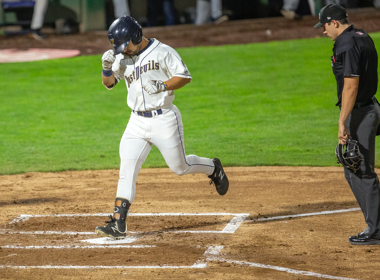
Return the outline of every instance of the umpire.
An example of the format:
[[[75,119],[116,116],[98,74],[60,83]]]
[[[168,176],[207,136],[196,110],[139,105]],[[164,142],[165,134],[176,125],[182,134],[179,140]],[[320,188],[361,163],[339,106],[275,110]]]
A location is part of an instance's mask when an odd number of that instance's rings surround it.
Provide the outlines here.
[[[335,42],[331,59],[332,67],[337,83],[338,104],[340,110],[338,138],[340,144],[345,144],[349,137],[358,141],[363,160],[358,173],[353,173],[344,167],[345,177],[350,186],[363,213],[367,227],[364,231],[355,236],[349,237],[349,243],[356,245],[367,245],[380,244],[380,193],[378,177],[374,170],[375,160],[375,139],[380,121],[380,106],[374,95],[376,94],[378,82],[378,57],[374,43],[368,34],[350,24],[346,10],[341,5],[331,4],[322,8],[319,15],[320,21],[314,28],[323,27],[324,33]]]

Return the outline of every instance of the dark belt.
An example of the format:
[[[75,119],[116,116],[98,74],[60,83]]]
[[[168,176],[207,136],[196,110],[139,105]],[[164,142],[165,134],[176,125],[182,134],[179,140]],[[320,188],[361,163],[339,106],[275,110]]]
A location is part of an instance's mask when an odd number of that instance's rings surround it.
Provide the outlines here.
[[[371,98],[371,99],[365,102],[357,103],[355,104],[353,108],[355,109],[364,107],[369,105],[378,104],[379,104],[376,98],[374,97]]]
[[[157,113],[157,115],[161,115],[162,114],[162,110],[160,109],[156,110],[150,111],[134,111],[133,109],[133,112],[140,116],[141,116],[145,117],[150,118],[156,115],[153,113],[155,112]]]

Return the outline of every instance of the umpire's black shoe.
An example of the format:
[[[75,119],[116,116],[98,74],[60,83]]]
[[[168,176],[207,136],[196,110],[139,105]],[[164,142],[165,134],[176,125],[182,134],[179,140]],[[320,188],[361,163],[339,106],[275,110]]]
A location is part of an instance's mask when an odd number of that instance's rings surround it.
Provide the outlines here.
[[[211,179],[210,184],[214,183],[215,186],[217,191],[220,195],[225,195],[228,190],[229,184],[228,178],[227,177],[224,171],[221,163],[219,159],[215,158],[212,160],[215,166],[214,173],[209,176],[207,176]]]
[[[127,228],[125,225],[125,232],[120,232],[117,227],[116,223],[116,219],[111,215],[109,216],[111,221],[107,221],[105,222],[109,224],[101,228],[100,226],[96,227],[95,232],[97,234],[104,237],[110,237],[116,239],[122,239],[126,237],[126,232]]]
[[[377,238],[372,235],[368,235],[361,233],[360,232],[357,236],[353,236],[349,237],[349,242],[353,245],[380,245],[380,239]]]

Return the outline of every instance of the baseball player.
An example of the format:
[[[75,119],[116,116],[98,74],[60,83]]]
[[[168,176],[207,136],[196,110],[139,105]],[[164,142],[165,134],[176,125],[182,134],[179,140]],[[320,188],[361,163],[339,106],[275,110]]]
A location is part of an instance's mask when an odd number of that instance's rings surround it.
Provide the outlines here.
[[[49,0],[36,0],[34,6],[32,19],[30,28],[31,28],[30,36],[35,39],[38,40],[42,40],[46,38],[46,35],[41,32],[41,29],[43,26],[45,15],[48,5]]]
[[[192,79],[189,71],[179,55],[174,49],[155,39],[148,39],[142,36],[142,29],[136,20],[128,16],[123,16],[113,22],[108,31],[108,37],[114,48],[105,52],[102,58],[103,71],[102,76],[103,85],[110,90],[124,78],[128,92],[127,103],[132,110],[129,121],[120,143],[120,172],[113,214],[105,227],[96,227],[95,232],[99,235],[117,239],[124,238],[127,230],[126,219],[130,207],[135,197],[136,180],[139,172],[153,145],[159,149],[170,169],[178,175],[182,175],[194,173],[204,173],[211,179],[210,184],[214,184],[218,193],[223,196],[228,190],[229,182],[219,159],[202,158],[195,155],[186,156],[184,146],[184,135],[181,115],[177,107],[172,104],[174,97],[174,91],[188,84]]]

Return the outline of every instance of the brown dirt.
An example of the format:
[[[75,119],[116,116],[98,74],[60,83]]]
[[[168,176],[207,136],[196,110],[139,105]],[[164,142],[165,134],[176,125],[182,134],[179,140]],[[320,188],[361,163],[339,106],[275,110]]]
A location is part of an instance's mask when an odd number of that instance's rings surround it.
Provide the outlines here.
[[[80,240],[96,238],[95,234],[25,234],[36,231],[93,232],[95,227],[104,224],[106,217],[93,216],[65,217],[37,217],[15,223],[9,223],[21,214],[38,215],[111,213],[118,179],[118,170],[45,173],[34,173],[0,176],[0,279],[113,279],[123,277],[130,279],[312,279],[319,275],[304,275],[300,271],[360,279],[379,279],[380,246],[353,246],[348,243],[348,237],[363,230],[365,226],[361,211],[259,222],[260,218],[354,208],[358,206],[344,178],[342,168],[296,167],[231,167],[226,169],[230,182],[230,190],[224,197],[219,196],[204,175],[190,175],[178,177],[168,169],[143,169],[138,178],[136,198],[130,213],[249,213],[249,217],[242,223],[235,233],[182,233],[178,230],[209,231],[221,231],[233,216],[129,216],[128,223],[129,235],[139,238],[130,245],[155,245],[150,248],[74,248],[85,244]],[[300,21],[289,21],[282,18],[261,19],[230,22],[216,26],[180,26],[143,29],[146,37],[154,37],[174,47],[188,47],[198,45],[212,45],[259,42],[321,36],[321,31],[312,28],[317,18],[306,17]],[[21,36],[0,38],[0,48],[27,48],[36,47],[72,49],[79,49],[83,55],[104,53],[109,47],[105,32],[95,32],[66,36],[50,35],[47,40],[40,42]],[[351,19],[356,26],[370,32],[380,31],[380,11],[369,9],[350,13]],[[3,266],[180,266],[190,266],[197,262],[207,262],[207,268],[133,268],[89,268],[85,269],[33,268],[8,268]],[[7,245],[20,246],[72,246],[63,248],[28,249],[6,248]],[[224,246],[219,254],[212,257],[203,255],[210,245]],[[293,273],[275,270],[276,266],[293,269]],[[272,35],[266,34],[269,28]],[[264,267],[257,264],[272,265]]]
[[[348,243],[348,237],[364,229],[363,217],[360,211],[269,221],[259,221],[260,218],[354,208],[358,206],[343,176],[342,168],[300,167],[228,167],[226,171],[230,180],[230,189],[225,196],[219,196],[205,175],[198,174],[179,177],[167,169],[143,169],[138,178],[136,199],[132,206],[128,220],[129,236],[139,238],[129,245],[145,245],[156,246],[151,248],[104,248],[73,248],[86,245],[79,240],[98,238],[95,234],[64,235],[60,234],[25,234],[29,232],[43,231],[91,233],[97,225],[104,225],[105,216],[54,217],[33,217],[28,220],[10,223],[20,215],[83,214],[108,213],[112,211],[119,170],[83,171],[72,171],[52,173],[34,173],[0,176],[1,206],[0,223],[0,265],[19,266],[190,266],[198,262],[207,262],[207,268],[179,268],[175,269],[151,268],[115,268],[111,269],[91,268],[86,269],[0,268],[2,279],[90,279],[110,279],[122,276],[135,279],[313,279],[309,276],[250,266],[246,263],[268,265],[334,276],[361,279],[379,279],[380,246],[353,246]],[[250,213],[248,217],[234,233],[183,233],[179,230],[206,231],[221,231],[233,217],[227,214],[220,216],[137,216],[138,213]],[[224,246],[219,254],[212,259],[205,259],[204,254],[209,245]],[[28,249],[4,248],[8,245],[19,246],[67,246],[63,248]]]

